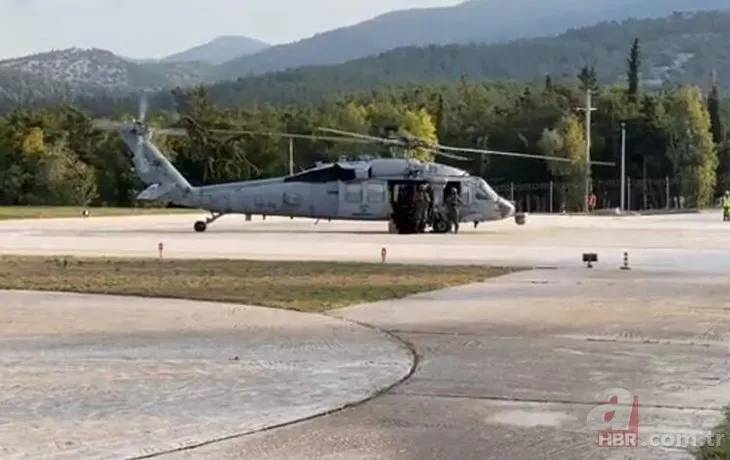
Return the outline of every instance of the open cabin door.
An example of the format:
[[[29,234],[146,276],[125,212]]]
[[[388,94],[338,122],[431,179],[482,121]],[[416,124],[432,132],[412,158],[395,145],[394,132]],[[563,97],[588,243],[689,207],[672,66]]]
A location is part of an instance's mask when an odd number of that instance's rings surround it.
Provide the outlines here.
[[[470,205],[473,201],[473,197],[474,195],[472,183],[471,181],[451,181],[445,184],[442,194],[443,202],[450,191],[448,190],[455,187],[458,191],[462,202],[462,206]]]

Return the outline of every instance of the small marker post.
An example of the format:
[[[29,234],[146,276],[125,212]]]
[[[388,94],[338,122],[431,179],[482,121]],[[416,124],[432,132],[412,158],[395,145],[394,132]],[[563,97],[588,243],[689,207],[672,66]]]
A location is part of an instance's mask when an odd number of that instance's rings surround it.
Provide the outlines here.
[[[623,255],[623,263],[621,267],[619,268],[622,270],[630,270],[629,263],[628,252],[624,252]]]
[[[599,262],[598,261],[598,255],[595,253],[583,253],[582,256],[582,261],[586,266],[588,268],[593,268],[593,263]]]
[[[163,252],[164,246],[162,242],[159,242],[158,245],[158,256],[161,261],[163,258]]]
[[[384,247],[382,247],[380,252],[381,256],[381,263],[385,263],[387,255],[387,249]]]

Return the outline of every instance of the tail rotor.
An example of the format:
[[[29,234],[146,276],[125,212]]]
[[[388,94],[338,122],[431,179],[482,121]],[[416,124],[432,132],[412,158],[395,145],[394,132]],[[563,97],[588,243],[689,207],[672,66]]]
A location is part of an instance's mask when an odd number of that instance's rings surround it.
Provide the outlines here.
[[[140,136],[140,141],[145,138],[151,133],[151,129],[145,122],[149,106],[147,94],[142,92],[138,105],[137,118],[130,123],[105,119],[101,119],[93,121],[93,126],[98,129],[105,131],[113,131]],[[175,136],[182,136],[187,134],[185,129],[167,128],[165,129],[155,129],[154,131],[160,134]]]
[[[142,93],[139,103],[138,110],[138,117],[136,121],[137,123],[144,124],[144,120],[145,120],[148,108],[148,99],[146,93]]]

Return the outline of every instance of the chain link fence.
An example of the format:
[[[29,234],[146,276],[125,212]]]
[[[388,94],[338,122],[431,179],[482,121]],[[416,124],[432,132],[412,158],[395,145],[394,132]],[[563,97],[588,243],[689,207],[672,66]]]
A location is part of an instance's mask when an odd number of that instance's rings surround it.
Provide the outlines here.
[[[556,181],[543,183],[489,183],[497,193],[515,203],[518,212],[541,213],[580,212],[584,210],[585,196],[585,187]],[[679,182],[667,177],[660,179],[650,179],[644,180],[627,177],[624,199],[624,209],[628,211],[637,211],[667,209],[682,209],[689,205],[687,199],[679,194]],[[591,186],[596,198],[596,210],[621,208],[621,184],[619,180],[594,180]]]

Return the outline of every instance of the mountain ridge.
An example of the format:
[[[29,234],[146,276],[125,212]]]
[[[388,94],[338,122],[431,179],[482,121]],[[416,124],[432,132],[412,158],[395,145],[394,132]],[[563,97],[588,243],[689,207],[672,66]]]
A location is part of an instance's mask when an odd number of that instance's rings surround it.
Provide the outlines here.
[[[435,45],[423,47],[405,47],[336,65],[303,67],[291,70],[251,76],[234,81],[221,81],[209,87],[217,102],[238,106],[264,103],[289,104],[317,102],[321,99],[337,93],[372,89],[388,85],[435,84],[467,78],[475,80],[509,80],[527,82],[543,82],[549,74],[554,81],[568,79],[574,81],[583,66],[594,66],[600,83],[611,83],[624,80],[630,47],[635,37],[640,39],[643,85],[646,89],[659,87],[667,83],[691,83],[706,86],[711,71],[717,71],[721,88],[730,91],[730,10],[686,14],[678,13],[664,18],[602,22],[590,27],[569,30],[558,36],[517,40],[501,44]]]
[[[121,91],[147,89],[157,89],[203,83],[211,80],[207,77],[212,67],[199,63],[183,63],[137,62],[123,58],[107,50],[97,49],[68,48],[50,51],[17,58],[13,58],[0,61],[0,69],[7,69],[59,82],[109,90],[117,89]]]
[[[268,49],[271,45],[262,41],[244,36],[230,36],[220,36],[210,41],[164,57],[159,61],[168,63],[175,62],[203,62],[208,64],[217,65],[245,55],[248,55]]]
[[[571,28],[584,27],[602,20],[621,20],[631,17],[641,18],[665,16],[674,12],[724,9],[728,7],[726,0],[595,0],[587,5],[577,0],[554,0],[548,3],[531,0],[513,0],[507,3],[490,0],[470,0],[454,6],[393,11],[351,26],[337,28],[292,43],[275,46],[259,52],[233,59],[216,69],[216,78],[220,80],[237,78],[306,66],[336,64],[406,46],[422,46],[437,44],[491,43],[555,35]]]
[[[95,95],[120,97],[149,88],[161,91],[161,100],[170,107],[169,89],[205,83],[220,102],[230,105],[247,105],[253,103],[296,104],[319,100],[339,92],[366,90],[391,85],[441,83],[465,77],[479,80],[502,79],[525,81],[540,81],[548,74],[557,79],[568,78],[573,80],[582,66],[594,64],[601,82],[610,82],[624,77],[629,47],[635,37],[641,38],[644,85],[656,86],[668,82],[686,82],[706,84],[711,70],[718,71],[721,88],[730,89],[724,77],[730,75],[730,8],[722,11],[679,13],[661,18],[644,20],[604,21],[589,27],[570,29],[559,35],[494,44],[457,44],[402,47],[336,65],[304,66],[296,69],[216,82],[215,72],[218,66],[201,63],[131,62],[104,50],[58,50],[0,62],[0,105],[18,105],[19,101],[73,99],[74,95],[81,95],[87,99]],[[15,92],[26,95],[20,98],[10,96]]]

